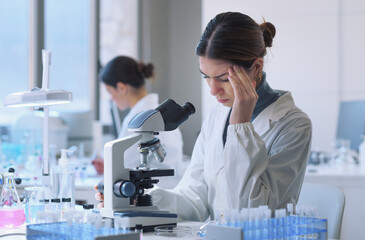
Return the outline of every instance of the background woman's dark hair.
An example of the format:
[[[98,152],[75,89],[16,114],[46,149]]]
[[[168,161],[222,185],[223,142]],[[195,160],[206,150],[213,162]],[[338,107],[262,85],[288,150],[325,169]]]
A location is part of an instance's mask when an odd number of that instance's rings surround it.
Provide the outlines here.
[[[196,53],[198,56],[207,57],[213,59],[219,59],[226,60],[238,65],[242,66],[247,69],[250,68],[255,59],[266,55],[266,47],[271,47],[273,39],[276,33],[274,25],[268,22],[265,22],[260,25],[255,22],[252,18],[244,14],[236,12],[228,12],[219,14],[209,22],[201,37],[196,49]]]
[[[145,85],[145,79],[150,78],[154,76],[154,65],[151,63],[145,64],[142,62],[138,62],[133,59],[129,57],[123,56],[118,56],[109,61],[101,71],[99,75],[100,80],[106,84],[111,86],[116,87],[117,83],[120,82],[127,84],[135,88],[139,88]]]

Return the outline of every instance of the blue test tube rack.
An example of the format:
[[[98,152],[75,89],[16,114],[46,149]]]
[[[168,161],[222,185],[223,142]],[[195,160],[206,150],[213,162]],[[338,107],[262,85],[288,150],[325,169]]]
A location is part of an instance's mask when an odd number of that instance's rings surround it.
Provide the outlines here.
[[[251,221],[237,222],[216,223],[208,225],[206,231],[206,239],[209,240],[260,240],[279,239],[277,240],[285,239],[296,240],[309,239],[326,240],[328,239],[327,232],[327,219],[292,215],[280,218],[271,218]]]
[[[93,225],[85,223],[77,223],[69,224],[66,222],[53,222],[51,223],[47,223],[35,224],[27,225],[26,230],[27,239],[34,240],[40,240],[45,239],[50,240],[54,239],[61,240],[73,240],[75,239],[92,240],[140,240],[140,236],[139,234],[126,229],[117,229],[106,227],[96,227]]]

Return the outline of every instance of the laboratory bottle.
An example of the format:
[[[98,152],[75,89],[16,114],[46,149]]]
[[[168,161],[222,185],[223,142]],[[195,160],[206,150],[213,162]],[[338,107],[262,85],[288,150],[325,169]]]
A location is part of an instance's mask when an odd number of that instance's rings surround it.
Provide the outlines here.
[[[362,136],[362,141],[360,145],[359,146],[359,164],[361,169],[365,169],[365,135]]]
[[[17,192],[15,186],[14,173],[3,173],[3,186],[1,191],[0,202],[0,228],[13,228],[21,225],[25,223],[26,219],[24,211]]]
[[[53,195],[54,198],[60,198],[58,199],[67,198],[71,198],[71,207],[73,208],[75,204],[75,166],[70,165],[67,156],[67,152],[69,152],[70,151],[66,149],[62,149],[61,152],[61,157],[59,160],[58,166],[54,166],[52,173]]]

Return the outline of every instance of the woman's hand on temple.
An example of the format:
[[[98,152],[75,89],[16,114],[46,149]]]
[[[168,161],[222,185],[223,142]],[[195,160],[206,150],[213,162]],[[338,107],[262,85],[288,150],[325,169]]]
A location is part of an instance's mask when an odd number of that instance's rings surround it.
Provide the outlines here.
[[[229,76],[228,77],[233,89],[235,98],[234,98],[230,120],[230,124],[235,124],[249,122],[251,119],[252,114],[258,99],[258,96],[256,92],[256,81],[252,81],[244,68],[240,66],[234,65],[228,69]]]

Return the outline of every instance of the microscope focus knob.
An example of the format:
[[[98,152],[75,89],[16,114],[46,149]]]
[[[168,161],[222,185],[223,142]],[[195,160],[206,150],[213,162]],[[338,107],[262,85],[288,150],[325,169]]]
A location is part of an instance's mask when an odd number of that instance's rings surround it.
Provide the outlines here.
[[[121,197],[126,198],[130,197],[134,195],[136,191],[136,187],[135,186],[132,182],[124,180],[120,180],[116,182],[115,181],[113,188],[114,193],[117,197]]]

